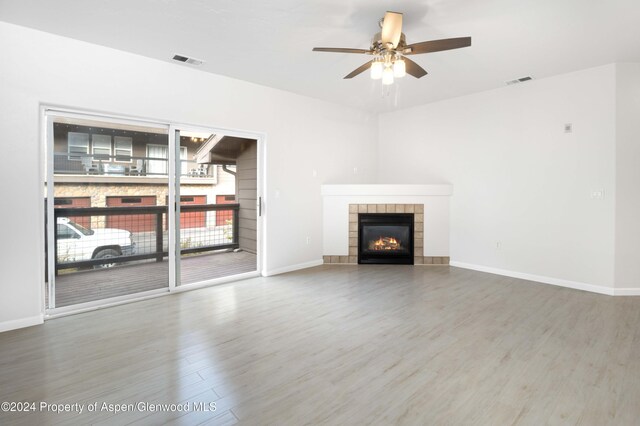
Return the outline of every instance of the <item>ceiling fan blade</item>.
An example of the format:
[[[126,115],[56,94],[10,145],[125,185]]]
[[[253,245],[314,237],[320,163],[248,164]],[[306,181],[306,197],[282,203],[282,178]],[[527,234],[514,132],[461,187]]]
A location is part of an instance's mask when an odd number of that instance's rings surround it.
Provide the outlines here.
[[[370,50],[361,49],[349,48],[332,48],[316,47],[312,49],[313,51],[322,52],[348,53],[365,54],[370,54],[373,52]]]
[[[412,44],[405,47],[402,51],[403,55],[408,55],[428,53],[449,50],[471,46],[471,37],[461,37],[459,38],[453,38],[421,42]]]
[[[343,78],[346,79],[350,79],[360,74],[370,68],[371,64],[373,60],[364,64],[353,71]]]
[[[416,78],[420,78],[426,75],[427,75],[427,71],[425,70],[419,65],[413,61],[405,57],[404,57],[406,72]]]
[[[396,48],[400,40],[402,32],[402,23],[403,17],[402,13],[392,12],[387,11],[384,16],[381,33],[381,40],[383,44],[391,43],[393,46],[393,48]]]

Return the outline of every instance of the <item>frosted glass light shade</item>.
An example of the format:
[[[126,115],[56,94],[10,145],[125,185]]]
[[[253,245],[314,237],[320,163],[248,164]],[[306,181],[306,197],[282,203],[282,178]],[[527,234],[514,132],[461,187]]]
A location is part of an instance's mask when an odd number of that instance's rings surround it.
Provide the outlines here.
[[[403,78],[406,74],[406,65],[404,60],[402,59],[398,59],[394,62],[393,67],[393,71],[394,77],[399,78]]]
[[[377,80],[381,78],[382,78],[383,70],[383,65],[382,63],[378,61],[374,61],[371,66],[370,73],[372,79]]]
[[[385,68],[382,74],[382,84],[385,85],[389,85],[393,84],[394,80],[394,73],[391,67],[385,67]]]

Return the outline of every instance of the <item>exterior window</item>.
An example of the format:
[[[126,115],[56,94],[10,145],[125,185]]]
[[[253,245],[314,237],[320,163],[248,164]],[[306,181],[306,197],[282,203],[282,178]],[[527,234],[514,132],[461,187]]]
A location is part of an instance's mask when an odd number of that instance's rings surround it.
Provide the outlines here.
[[[97,158],[108,160],[110,160],[111,154],[111,135],[92,134],[92,154]]]
[[[159,145],[147,144],[147,157],[155,159],[153,160],[149,159],[147,173],[152,175],[155,174],[168,174],[168,160],[159,160],[168,158],[167,155],[167,146]]]
[[[84,157],[86,157],[89,152],[89,133],[68,132],[68,151],[69,155],[67,159],[80,161]]]
[[[114,136],[114,153],[116,157],[116,161],[123,162],[131,162],[132,152],[132,137],[126,137]]]
[[[148,174],[168,174],[168,160],[150,160],[147,162],[149,163]],[[148,144],[147,147],[147,157],[167,159],[168,158],[167,154],[168,154],[167,146]],[[181,147],[180,152],[181,166],[181,174],[186,174],[188,166],[187,161],[187,147]]]

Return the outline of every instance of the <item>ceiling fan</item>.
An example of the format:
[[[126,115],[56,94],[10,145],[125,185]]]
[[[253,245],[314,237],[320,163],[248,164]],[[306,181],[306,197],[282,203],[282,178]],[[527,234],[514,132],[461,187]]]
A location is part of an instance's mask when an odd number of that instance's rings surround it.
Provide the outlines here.
[[[340,48],[331,48],[315,47],[312,51],[325,52],[349,53],[373,55],[374,59],[362,65],[344,77],[344,79],[350,79],[360,74],[366,70],[370,69],[372,79],[382,79],[382,83],[386,85],[393,84],[394,77],[401,78],[407,73],[419,79],[428,73],[423,68],[405,56],[411,55],[435,52],[471,46],[471,37],[463,37],[426,41],[407,45],[405,35],[402,31],[402,24],[403,14],[401,13],[387,11],[379,23],[381,31],[374,35],[370,49]]]

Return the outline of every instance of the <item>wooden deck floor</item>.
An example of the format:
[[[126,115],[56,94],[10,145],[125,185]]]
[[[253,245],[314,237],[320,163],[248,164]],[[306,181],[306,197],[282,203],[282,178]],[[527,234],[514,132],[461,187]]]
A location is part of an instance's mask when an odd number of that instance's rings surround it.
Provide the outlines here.
[[[125,265],[106,269],[92,270],[60,275],[56,278],[56,307],[61,307],[168,287],[169,278],[168,261],[159,262],[148,262],[131,265]],[[256,255],[246,252],[223,252],[184,257],[181,262],[181,284],[187,284],[254,271],[257,269]]]

